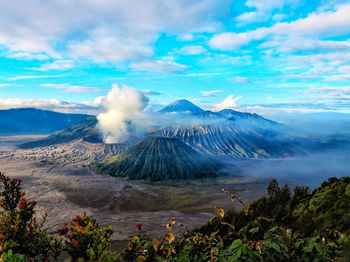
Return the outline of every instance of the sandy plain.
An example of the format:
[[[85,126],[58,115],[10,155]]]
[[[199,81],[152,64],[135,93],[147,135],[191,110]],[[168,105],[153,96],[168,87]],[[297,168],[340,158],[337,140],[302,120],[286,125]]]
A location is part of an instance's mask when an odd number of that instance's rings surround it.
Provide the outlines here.
[[[103,144],[91,143],[81,140],[77,140],[70,143],[28,150],[23,150],[16,148],[16,144],[39,138],[28,136],[24,137],[0,137],[0,170],[8,176],[21,178],[23,182],[23,187],[29,199],[38,200],[37,214],[39,218],[46,213],[48,214],[46,224],[53,233],[66,222],[68,222],[76,215],[84,212],[95,217],[100,224],[105,226],[112,225],[115,232],[112,237],[115,240],[123,240],[128,238],[136,232],[135,224],[141,221],[144,229],[153,235],[163,234],[166,225],[173,217],[186,225],[191,229],[204,224],[214,215],[214,206],[221,208],[226,208],[232,205],[228,197],[221,192],[221,188],[228,188],[248,202],[264,194],[267,182],[266,180],[255,180],[237,177],[227,177],[216,179],[189,181],[167,181],[163,182],[133,181],[96,174],[90,170],[88,166],[90,162],[111,153],[107,151]]]

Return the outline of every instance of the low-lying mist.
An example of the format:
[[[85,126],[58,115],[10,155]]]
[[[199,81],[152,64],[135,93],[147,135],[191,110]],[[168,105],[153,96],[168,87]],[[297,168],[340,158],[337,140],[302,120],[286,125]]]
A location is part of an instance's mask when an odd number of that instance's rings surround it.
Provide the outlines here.
[[[243,176],[255,178],[276,178],[281,183],[286,183],[290,185],[304,185],[313,188],[317,187],[324,181],[331,177],[337,177],[350,176],[350,145],[344,145],[344,147],[320,152],[316,152],[305,155],[282,159],[247,160],[235,160],[230,163],[234,165],[241,170]]]

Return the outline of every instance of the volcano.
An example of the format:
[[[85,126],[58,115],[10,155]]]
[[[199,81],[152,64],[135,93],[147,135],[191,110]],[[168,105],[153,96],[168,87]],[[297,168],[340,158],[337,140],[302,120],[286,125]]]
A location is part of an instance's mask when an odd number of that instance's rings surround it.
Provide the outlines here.
[[[119,155],[92,163],[91,167],[95,172],[120,177],[125,177],[131,179],[146,179],[155,181],[162,180],[167,180],[192,179],[208,177],[214,177],[219,174],[221,167],[221,163],[200,154],[184,143],[177,138],[161,137],[148,137],[143,140]]]
[[[204,110],[185,99],[180,99],[182,100],[178,100],[165,107],[161,110],[158,112],[163,113],[179,113],[183,112],[196,113],[200,113],[205,112]]]

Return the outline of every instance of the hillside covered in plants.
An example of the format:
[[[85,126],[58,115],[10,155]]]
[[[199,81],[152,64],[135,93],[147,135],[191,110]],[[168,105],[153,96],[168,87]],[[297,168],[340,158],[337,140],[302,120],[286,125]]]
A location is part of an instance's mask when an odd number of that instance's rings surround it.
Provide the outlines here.
[[[269,194],[249,204],[244,202],[232,192],[222,188],[223,193],[228,195],[228,201],[238,201],[242,206],[242,210],[215,208],[215,214],[208,223],[194,230],[187,230],[186,221],[179,221],[175,218],[169,218],[169,223],[164,226],[164,232],[159,232],[159,236],[150,236],[142,228],[142,223],[136,224],[135,233],[124,250],[115,251],[111,249],[113,227],[102,228],[95,219],[84,214],[75,216],[70,223],[63,223],[57,234],[50,234],[45,225],[45,218],[39,221],[35,216],[36,201],[28,201],[21,187],[22,181],[15,178],[11,179],[0,172],[1,185],[0,241],[1,261],[61,261],[63,257],[69,258],[73,261],[261,261],[349,261],[350,239],[350,177],[331,178],[312,192],[307,187],[295,187],[292,191],[287,185],[280,187],[276,180],[272,180],[267,189]]]

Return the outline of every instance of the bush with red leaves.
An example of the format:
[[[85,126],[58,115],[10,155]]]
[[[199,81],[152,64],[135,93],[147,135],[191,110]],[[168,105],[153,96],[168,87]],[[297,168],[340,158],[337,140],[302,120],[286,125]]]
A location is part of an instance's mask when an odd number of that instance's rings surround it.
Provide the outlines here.
[[[104,228],[99,226],[94,218],[87,216],[85,212],[83,216],[78,215],[72,219],[69,228],[66,222],[63,227],[58,229],[58,233],[66,237],[65,245],[65,249],[69,254],[72,257],[73,261],[120,261],[119,255],[113,254],[110,249],[111,241],[112,241],[110,237],[113,233],[112,227]]]
[[[2,253],[11,250],[15,253],[23,254],[31,258],[46,260],[51,256],[55,257],[59,255],[61,248],[61,242],[57,237],[51,236],[47,233],[47,228],[44,228],[45,216],[42,222],[39,223],[34,215],[36,211],[34,209],[37,203],[36,201],[28,201],[21,187],[22,180],[15,178],[11,179],[0,172],[0,184],[2,188],[0,195],[0,207],[1,211],[0,220],[0,246]]]

